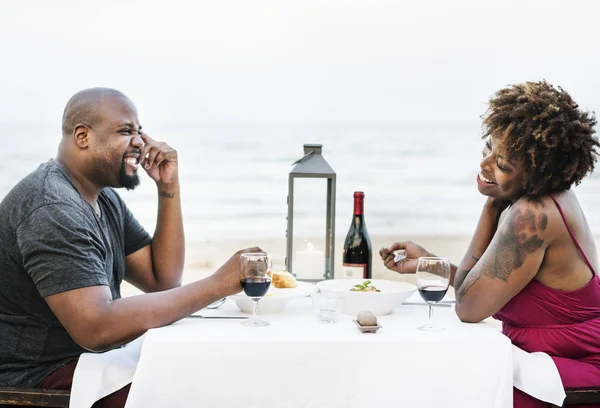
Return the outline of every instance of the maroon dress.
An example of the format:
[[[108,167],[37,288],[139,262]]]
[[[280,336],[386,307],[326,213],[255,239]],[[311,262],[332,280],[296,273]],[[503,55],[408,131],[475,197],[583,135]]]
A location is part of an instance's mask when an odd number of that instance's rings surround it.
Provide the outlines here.
[[[565,388],[590,387],[600,387],[600,280],[575,237],[557,201],[552,197],[574,242],[594,276],[583,288],[572,291],[566,291],[551,288],[534,279],[499,311],[493,317],[502,321],[502,332],[511,339],[513,344],[528,352],[544,352],[551,356],[557,367]],[[540,401],[514,388],[514,408],[548,407],[548,403]]]

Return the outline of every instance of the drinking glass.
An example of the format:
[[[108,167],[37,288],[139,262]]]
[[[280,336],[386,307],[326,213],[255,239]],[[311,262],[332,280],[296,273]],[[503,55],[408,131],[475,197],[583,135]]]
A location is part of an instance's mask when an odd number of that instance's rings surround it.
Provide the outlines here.
[[[241,272],[240,283],[245,293],[253,302],[253,309],[252,318],[241,323],[242,325],[256,327],[269,326],[268,322],[263,320],[259,320],[257,310],[258,302],[267,292],[270,286],[272,277],[271,272],[269,258],[266,253],[243,253],[240,257],[240,268]]]
[[[417,329],[428,331],[438,331],[445,329],[436,325],[433,320],[433,305],[442,300],[448,290],[451,273],[451,267],[450,262],[447,258],[433,257],[419,257],[416,270],[416,281],[418,290],[422,298],[428,303],[429,309],[429,319],[427,323]]]
[[[312,299],[313,312],[319,321],[325,323],[336,323],[342,310],[343,297],[332,293],[317,292],[310,295]]]

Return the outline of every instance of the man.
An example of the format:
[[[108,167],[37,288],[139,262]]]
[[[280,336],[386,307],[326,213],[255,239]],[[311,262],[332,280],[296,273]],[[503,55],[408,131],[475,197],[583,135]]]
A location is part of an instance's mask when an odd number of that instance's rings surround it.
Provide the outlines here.
[[[163,326],[185,317],[220,298],[239,292],[239,252],[211,276],[203,280],[181,287],[181,279],[184,262],[184,238],[181,210],[177,152],[166,144],[155,141],[142,131],[136,109],[126,96],[114,89],[94,88],[76,93],[65,106],[62,125],[63,134],[56,159],[47,162],[17,184],[0,204],[0,386],[55,388],[70,388],[77,358],[85,350],[102,351],[118,347],[135,339],[151,328]],[[158,197],[158,213],[156,229],[152,238],[138,223],[113,188],[133,189],[139,182],[137,172],[139,165],[156,182]],[[123,278],[149,294],[121,299],[119,286]],[[127,387],[104,400],[105,406],[123,405],[128,391]]]

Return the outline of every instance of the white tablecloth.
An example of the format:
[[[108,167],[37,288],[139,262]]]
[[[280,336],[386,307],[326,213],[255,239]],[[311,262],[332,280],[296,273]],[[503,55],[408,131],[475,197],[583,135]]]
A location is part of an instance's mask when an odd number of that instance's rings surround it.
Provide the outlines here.
[[[272,324],[268,327],[254,328],[240,326],[240,320],[186,319],[166,327],[151,330],[146,334],[139,362],[127,403],[126,408],[203,407],[317,408],[400,407],[512,407],[513,368],[511,344],[507,338],[486,324],[463,324],[457,318],[452,307],[436,308],[435,312],[438,322],[448,328],[441,332],[425,332],[417,330],[427,319],[427,307],[401,305],[392,314],[378,318],[383,327],[375,334],[362,334],[346,314],[335,324],[319,323],[311,312],[309,299],[299,299],[290,303],[283,314],[263,315]],[[223,308],[235,311],[235,305],[228,301]]]
[[[140,356],[141,347],[144,338],[143,336],[122,347],[102,353],[83,353],[80,357],[74,375],[69,404],[70,408],[89,408],[98,400],[124,387],[132,381]]]
[[[513,383],[515,387],[540,400],[545,401],[557,406],[562,406],[566,395],[559,372],[553,360],[548,354],[541,352],[528,353],[518,347],[513,345]]]

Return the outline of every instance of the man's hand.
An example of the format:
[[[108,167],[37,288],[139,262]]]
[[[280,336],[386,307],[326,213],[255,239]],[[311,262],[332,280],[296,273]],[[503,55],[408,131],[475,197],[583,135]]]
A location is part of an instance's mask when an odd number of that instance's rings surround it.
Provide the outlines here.
[[[239,293],[242,289],[240,281],[241,281],[241,277],[240,258],[242,253],[263,252],[259,247],[253,247],[238,251],[222,266],[211,276],[220,281],[220,287],[225,292],[223,296],[228,296]]]
[[[416,270],[418,259],[420,257],[435,256],[423,248],[415,243],[410,241],[405,242],[398,242],[387,248],[382,248],[379,253],[386,267],[391,270],[400,273],[414,273]],[[406,250],[407,254],[406,258],[396,263],[394,260],[395,257],[393,251],[397,250],[402,249]]]
[[[176,150],[172,148],[164,142],[158,142],[150,138],[146,133],[142,133],[141,137],[144,143],[142,150],[142,157],[141,164],[149,176],[158,184],[169,185],[178,181],[178,158]]]

